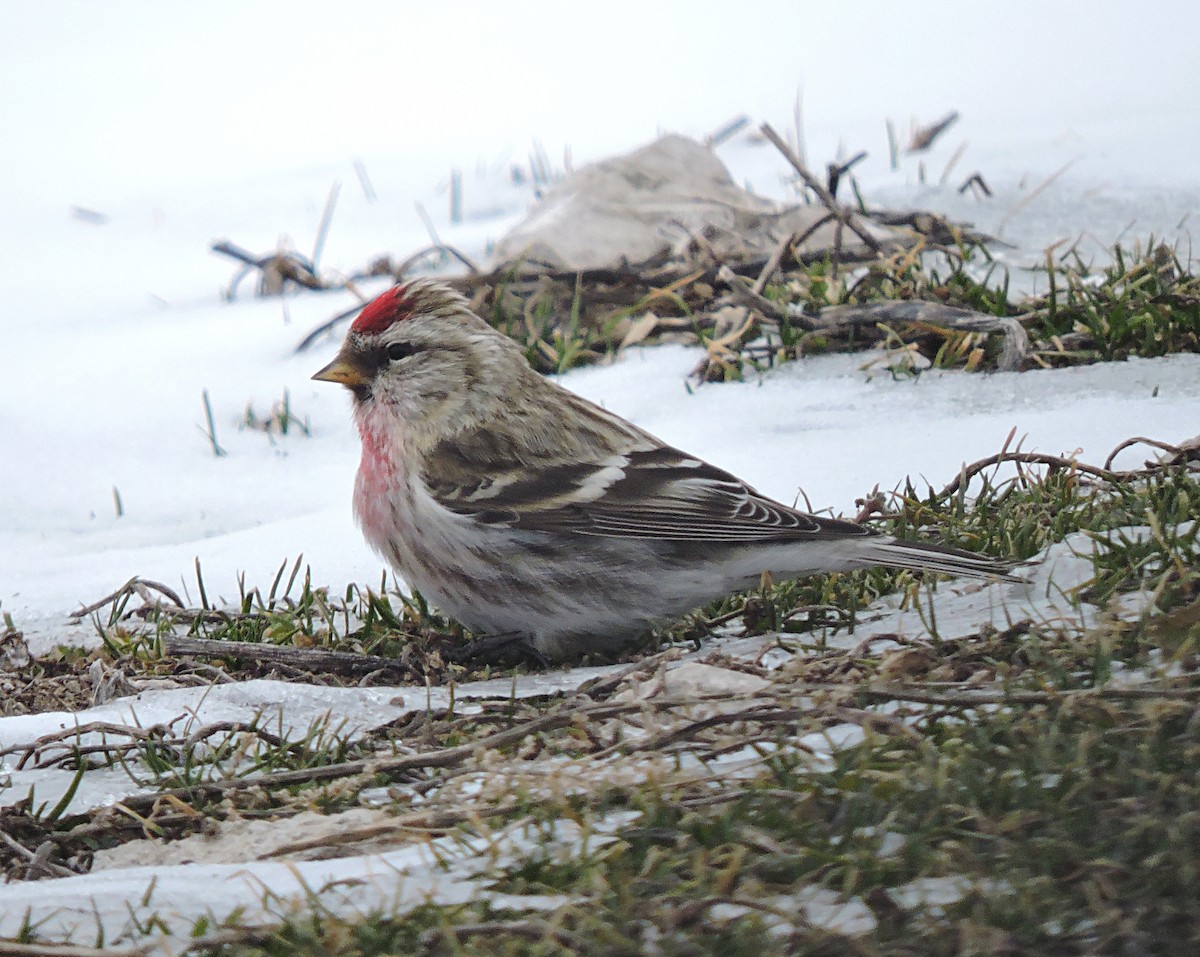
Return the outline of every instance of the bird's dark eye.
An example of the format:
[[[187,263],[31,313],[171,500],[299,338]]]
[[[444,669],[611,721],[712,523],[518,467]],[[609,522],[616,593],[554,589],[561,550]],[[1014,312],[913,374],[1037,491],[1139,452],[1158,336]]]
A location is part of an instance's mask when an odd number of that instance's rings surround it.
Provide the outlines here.
[[[395,342],[390,344],[386,348],[386,354],[391,361],[398,361],[417,353],[417,348],[410,344],[402,342]]]

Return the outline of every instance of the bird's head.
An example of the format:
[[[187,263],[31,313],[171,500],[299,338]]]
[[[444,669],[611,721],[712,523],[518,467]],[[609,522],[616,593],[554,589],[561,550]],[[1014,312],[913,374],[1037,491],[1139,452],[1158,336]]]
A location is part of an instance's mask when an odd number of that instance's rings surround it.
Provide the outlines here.
[[[506,337],[491,328],[471,310],[466,300],[451,288],[431,280],[415,280],[392,288],[368,304],[354,321],[336,358],[312,377],[317,380],[340,383],[350,389],[360,410],[368,408],[392,410],[415,429],[425,425],[437,428],[453,420],[475,420],[487,416],[504,380],[530,371],[519,349]]]

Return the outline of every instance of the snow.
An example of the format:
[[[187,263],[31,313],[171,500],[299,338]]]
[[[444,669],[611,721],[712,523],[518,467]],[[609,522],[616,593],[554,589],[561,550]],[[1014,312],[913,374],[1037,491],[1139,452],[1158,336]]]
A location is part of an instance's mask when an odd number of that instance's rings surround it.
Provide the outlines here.
[[[328,913],[347,918],[383,911],[400,912],[430,901],[452,904],[495,899],[496,906],[538,910],[551,904],[545,896],[494,895],[476,876],[484,863],[516,861],[535,847],[536,827],[521,823],[499,832],[469,839],[456,835],[398,845],[398,849],[372,855],[313,861],[257,861],[247,864],[217,864],[200,862],[163,867],[113,868],[82,876],[3,887],[0,897],[0,936],[17,932],[25,913],[46,916],[38,930],[41,935],[95,939],[98,926],[110,940],[128,926],[145,926],[153,915],[166,927],[187,928],[202,916],[218,922],[236,906],[245,925],[264,924],[301,910],[316,896]],[[564,854],[578,853],[607,839],[588,834],[572,822],[558,822],[556,836]],[[164,941],[164,952],[171,953],[186,946],[184,941]]]
[[[17,755],[47,735],[58,735],[57,744],[40,743],[35,759],[22,769],[0,761],[0,807],[21,801],[33,790],[37,803],[54,807],[73,785],[75,772],[53,766],[56,760],[69,758],[73,747],[126,741],[119,728],[147,729],[162,728],[173,737],[185,738],[212,724],[227,722],[258,726],[282,738],[294,740],[354,738],[413,711],[442,711],[455,702],[458,713],[468,714],[478,710],[476,699],[506,700],[573,690],[586,680],[614,673],[616,666],[587,668],[530,676],[517,683],[507,678],[464,683],[455,687],[337,688],[259,679],[212,686],[146,691],[77,712],[49,712],[0,718],[0,748]],[[125,768],[97,769],[85,775],[62,813],[75,814],[146,790]],[[87,730],[102,723],[106,728]]]
[[[872,202],[946,210],[1016,244],[998,255],[1015,266],[1038,262],[1046,245],[1078,239],[1086,255],[1154,234],[1188,242],[1189,216],[1200,200],[1197,36],[1200,12],[1192,3],[1013,3],[964,12],[956,2],[827,4],[608,3],[599,14],[535,2],[458,4],[448,11],[390,4],[254,6],[218,0],[192,10],[134,1],[116,4],[63,3],[54,17],[34,5],[6,5],[0,37],[0,224],[0,607],[42,652],[59,641],[95,642],[88,625],[67,626],[69,613],[138,575],[195,592],[198,561],[211,598],[235,598],[241,572],[250,587],[268,585],[280,564],[302,554],[316,584],[378,584],[383,567],[355,530],[349,504],[358,447],[342,390],[308,380],[337,347],[333,337],[300,356],[292,351],[305,332],[356,301],[348,292],[255,301],[248,281],[232,304],[219,296],[235,270],[206,247],[221,236],[261,253],[285,237],[308,253],[332,183],[342,187],[321,267],[347,273],[386,251],[402,257],[429,241],[413,203],[424,205],[442,237],[480,259],[533,199],[507,177],[539,140],[556,166],[568,147],[576,164],[639,145],[666,127],[702,137],[742,110],[786,130],[801,86],[810,165],[865,148],[872,154],[855,172]],[[855,497],[913,476],[941,486],[965,463],[996,452],[1014,427],[1028,449],[1101,461],[1118,441],[1139,434],[1174,443],[1200,432],[1200,356],[1018,374],[926,373],[913,382],[862,370],[863,357],[812,358],[736,385],[685,388],[697,349],[633,349],[612,366],[568,373],[563,384],[789,502],[803,491],[814,508],[853,511]],[[25,912],[84,929],[100,914],[120,925],[152,882],[155,894],[139,915],[160,910],[184,922],[246,904],[250,916],[317,888],[332,907],[341,881],[364,881],[337,906],[469,897],[480,855],[522,852],[516,832],[504,852],[495,834],[446,872],[436,862],[451,844],[321,862],[166,865],[0,888],[0,935],[12,933]],[[0,747],[94,720],[207,722],[271,711],[300,732],[328,714],[353,714],[360,729],[428,704],[425,689],[322,689],[251,681],[240,686],[148,692],[79,714],[0,719]],[[952,108],[963,118],[926,157],[889,170],[883,119],[931,121]],[[772,149],[740,137],[718,151],[740,182],[784,198],[787,169]],[[939,588],[938,628],[1017,601],[1050,602],[1052,587],[1035,593]],[[285,393],[313,433],[274,437],[239,428],[249,405],[262,417]],[[19,800],[34,783],[40,800],[57,801],[71,775],[6,767],[0,801]],[[88,773],[74,804],[93,807],[138,790],[125,774]],[[466,221],[448,223],[446,186],[452,167],[464,170]],[[848,725],[809,743],[820,755],[854,740],[862,730]],[[983,202],[954,188],[978,169],[996,194]],[[521,689],[573,688],[588,675],[566,672]],[[204,435],[203,393],[211,400],[221,458]],[[354,160],[366,168],[379,199],[371,203],[357,182]],[[956,147],[969,145],[944,186],[938,182]],[[102,214],[103,223],[72,215],[72,206]],[[910,616],[879,631],[923,627]],[[1017,271],[1017,285],[1035,287],[1036,275]],[[1064,547],[1062,580],[1075,580]]]

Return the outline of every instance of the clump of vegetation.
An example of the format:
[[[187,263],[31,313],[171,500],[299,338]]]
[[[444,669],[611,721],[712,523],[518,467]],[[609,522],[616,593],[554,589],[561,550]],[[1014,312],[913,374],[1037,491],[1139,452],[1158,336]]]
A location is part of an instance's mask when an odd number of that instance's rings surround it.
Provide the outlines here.
[[[275,436],[285,437],[291,433],[297,433],[307,437],[311,436],[311,424],[308,416],[298,416],[292,408],[289,390],[284,389],[282,398],[273,404],[266,415],[256,412],[252,403],[247,403],[240,428],[263,432],[274,442]]]
[[[1172,248],[1153,243],[1145,250],[1114,249],[1112,263],[1101,269],[1090,268],[1073,252],[1058,265],[1048,257],[1044,272],[1050,290],[1033,304],[1038,315],[1030,327],[1045,345],[1039,354],[1044,363],[1053,365],[1159,356],[1172,353],[1200,351],[1200,280]]]
[[[717,265],[685,270],[676,267],[648,277],[602,272],[526,277],[511,275],[457,281],[492,324],[522,344],[533,367],[555,373],[610,357],[627,345],[668,341],[700,342],[710,355],[697,375],[709,381],[732,380],[809,354],[882,348],[893,354],[895,368],[916,374],[927,367],[973,371],[1064,366],[1200,351],[1200,279],[1172,248],[1152,242],[1145,248],[1115,248],[1106,266],[1086,263],[1075,249],[1048,259],[1038,272],[1044,277],[1045,293],[1013,301],[1009,269],[992,258],[982,240],[951,231],[957,242],[919,241],[914,247],[861,263],[791,261],[774,272],[759,294],[747,292],[748,281]],[[1014,320],[1026,342],[1017,363],[1007,359],[1005,337],[975,323],[986,318]],[[914,315],[912,304],[927,307]]]

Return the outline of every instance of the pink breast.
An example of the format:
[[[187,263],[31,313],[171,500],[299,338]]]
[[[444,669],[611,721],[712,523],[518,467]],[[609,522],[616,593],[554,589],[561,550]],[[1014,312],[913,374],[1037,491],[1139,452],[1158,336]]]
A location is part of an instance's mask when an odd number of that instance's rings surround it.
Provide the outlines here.
[[[386,555],[388,542],[395,537],[397,519],[395,506],[404,483],[402,444],[370,417],[365,416],[358,421],[362,445],[362,456],[354,491],[354,511],[368,541],[378,550]]]

